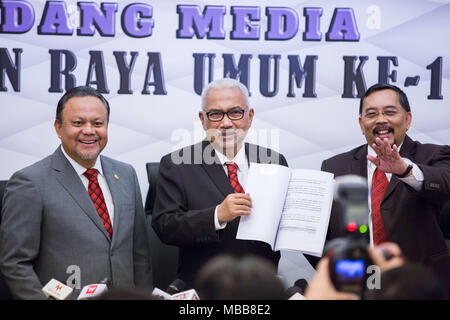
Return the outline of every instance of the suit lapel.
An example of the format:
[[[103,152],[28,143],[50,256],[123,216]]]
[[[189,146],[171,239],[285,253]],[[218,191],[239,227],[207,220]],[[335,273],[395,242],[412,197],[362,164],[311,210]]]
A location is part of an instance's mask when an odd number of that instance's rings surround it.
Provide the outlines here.
[[[234,191],[231,185],[220,161],[218,157],[216,156],[215,151],[207,140],[202,140],[202,152],[203,158],[205,155],[205,148],[211,148],[211,153],[209,153],[205,156],[211,156],[215,158],[214,163],[210,164],[205,163],[205,161],[202,162],[202,166],[212,181],[225,197],[229,194],[234,192]]]
[[[355,151],[354,156],[351,164],[351,168],[350,172],[357,175],[364,177],[362,178],[367,178],[367,153],[368,153],[367,149],[367,145],[365,145]]]
[[[119,177],[115,171],[113,166],[111,162],[103,156],[100,156],[100,161],[101,159],[103,173],[109,188],[114,206],[113,229],[113,235],[112,240],[118,238],[113,236],[119,234],[114,231],[120,226],[120,209],[123,201],[123,197],[121,195],[123,189],[119,186]],[[106,235],[107,235],[106,229],[103,227]]]
[[[206,152],[207,156],[211,156],[215,158],[214,164],[205,164],[205,162],[202,164],[205,170],[213,182],[222,193],[225,196],[229,194],[234,192],[222,165],[219,159],[216,155],[214,150],[208,141],[204,140],[202,143],[202,153],[205,157],[205,148],[211,148],[211,153]],[[247,143],[244,144],[246,158],[249,166],[251,162],[260,163],[259,154],[259,146]]]
[[[92,221],[105,235],[109,240],[109,237],[103,224],[87,192],[75,170],[65,157],[59,147],[53,155],[52,162],[52,168],[54,169],[56,178],[63,187],[71,196],[84,212]]]

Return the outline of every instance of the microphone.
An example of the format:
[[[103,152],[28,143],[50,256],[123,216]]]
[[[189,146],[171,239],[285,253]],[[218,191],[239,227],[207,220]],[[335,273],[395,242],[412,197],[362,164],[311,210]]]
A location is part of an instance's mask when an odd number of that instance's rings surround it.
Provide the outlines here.
[[[308,283],[305,279],[301,278],[303,279],[298,279],[294,284],[295,286],[300,288],[301,290],[300,294],[304,294],[308,285]]]
[[[108,285],[109,281],[108,278],[104,278],[103,280],[98,283],[85,286],[84,286],[79,295],[77,299],[78,300],[85,300],[90,299],[96,297],[98,297],[104,293],[107,292],[108,288],[107,283]]]
[[[168,293],[156,287],[155,287],[153,291],[152,290],[152,295],[159,297],[160,297],[164,300],[172,300],[172,295],[168,294]]]
[[[170,284],[166,290],[167,293],[172,295],[178,293],[187,289],[187,284],[182,280],[178,278],[177,278]]]
[[[171,295],[171,300],[200,300],[200,299],[195,289],[192,289],[186,290],[188,286],[187,286],[186,282],[178,278],[177,278],[170,284],[166,290],[166,293]]]
[[[43,287],[42,291],[46,296],[48,300],[65,300],[72,294],[73,290],[74,289],[53,278]]]
[[[185,291],[172,295],[172,300],[200,300],[200,299],[195,289],[191,289],[186,291]]]
[[[290,287],[286,290],[286,295],[289,296],[289,300],[301,300],[305,299],[304,294],[308,285],[307,281],[306,280],[302,278],[295,281],[294,285]]]

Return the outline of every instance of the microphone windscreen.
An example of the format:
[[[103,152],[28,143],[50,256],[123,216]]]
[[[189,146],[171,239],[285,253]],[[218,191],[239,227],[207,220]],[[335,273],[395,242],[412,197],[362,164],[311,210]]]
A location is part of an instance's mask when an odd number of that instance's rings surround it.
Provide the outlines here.
[[[301,289],[300,293],[303,294],[305,293],[303,292],[305,292],[308,285],[308,282],[304,279],[297,279],[299,280],[295,281],[294,285]]]
[[[179,279],[175,279],[168,287],[166,290],[166,292],[172,295],[186,290],[187,289],[187,285],[186,284],[183,280]]]

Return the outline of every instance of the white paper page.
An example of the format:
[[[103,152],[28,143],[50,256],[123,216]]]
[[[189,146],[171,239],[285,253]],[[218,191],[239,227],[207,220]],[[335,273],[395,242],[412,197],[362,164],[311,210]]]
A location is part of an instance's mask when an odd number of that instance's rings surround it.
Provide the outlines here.
[[[286,249],[295,250],[299,250],[305,253],[321,257],[323,249],[328,226],[332,203],[334,190],[334,183],[333,174],[315,170],[311,170],[297,169],[292,171],[290,182],[287,193],[284,207],[280,222],[278,235],[276,241],[276,250]]]
[[[272,164],[267,164],[251,163],[249,169],[245,193],[249,193],[252,200],[252,211],[250,215],[246,216],[241,216],[236,239],[263,241],[271,245],[273,250],[281,214],[284,205],[284,201],[291,171],[288,167]]]

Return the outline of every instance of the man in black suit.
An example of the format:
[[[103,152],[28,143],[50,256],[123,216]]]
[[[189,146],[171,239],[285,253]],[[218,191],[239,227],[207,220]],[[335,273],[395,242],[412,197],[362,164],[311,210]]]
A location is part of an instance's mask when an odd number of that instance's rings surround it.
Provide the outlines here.
[[[377,84],[368,89],[360,100],[359,121],[362,133],[366,136],[367,143],[348,152],[340,154],[322,162],[322,170],[333,173],[337,176],[352,174],[359,175],[368,179],[369,189],[369,227],[370,244],[376,244],[386,241],[396,242],[407,259],[435,266],[449,258],[448,251],[443,235],[439,227],[439,207],[450,199],[450,149],[448,145],[423,144],[410,138],[406,133],[411,124],[412,116],[408,100],[404,92],[396,86],[391,85]],[[332,211],[329,228],[329,238],[334,238],[338,229],[336,212]]]
[[[268,244],[257,241],[236,240],[236,234],[240,217],[251,213],[251,196],[245,193],[246,179],[250,162],[281,164],[287,166],[286,159],[275,151],[243,142],[252,122],[255,110],[248,105],[248,89],[238,81],[233,79],[221,79],[210,83],[202,92],[202,109],[198,114],[206,134],[206,139],[196,144],[183,148],[161,158],[154,211],[152,218],[152,226],[162,241],[180,247],[178,277],[191,286],[199,269],[215,255],[224,253],[236,255],[253,254],[264,257],[277,265],[280,257],[279,252],[273,252]]]

